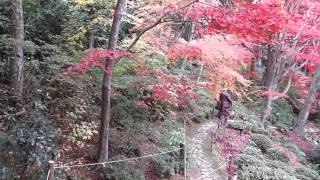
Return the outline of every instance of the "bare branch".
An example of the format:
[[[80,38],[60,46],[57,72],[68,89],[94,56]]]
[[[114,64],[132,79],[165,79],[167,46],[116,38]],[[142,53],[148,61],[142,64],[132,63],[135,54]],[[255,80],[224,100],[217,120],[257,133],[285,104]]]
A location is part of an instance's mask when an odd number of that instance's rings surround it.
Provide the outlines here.
[[[154,28],[158,25],[162,23],[169,22],[171,21],[166,21],[162,20],[167,16],[166,14],[162,16],[156,21],[148,27],[139,32],[136,38],[135,39],[130,45],[127,49],[129,52],[132,49],[135,44],[136,44],[143,34],[144,34],[148,31]],[[195,0],[182,7],[177,10],[181,10],[186,8],[190,6],[195,3],[199,2],[199,0]],[[172,22],[175,22],[173,19]]]

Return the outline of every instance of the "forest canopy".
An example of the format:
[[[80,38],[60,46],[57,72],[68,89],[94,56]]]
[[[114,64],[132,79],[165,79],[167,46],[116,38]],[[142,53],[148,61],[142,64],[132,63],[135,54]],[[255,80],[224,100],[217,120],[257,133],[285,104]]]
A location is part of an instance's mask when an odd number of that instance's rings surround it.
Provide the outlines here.
[[[76,178],[93,179],[190,179],[218,177],[222,179],[269,179],[318,179],[320,158],[320,110],[320,4],[318,0],[120,0],[0,0],[0,179],[72,179]]]

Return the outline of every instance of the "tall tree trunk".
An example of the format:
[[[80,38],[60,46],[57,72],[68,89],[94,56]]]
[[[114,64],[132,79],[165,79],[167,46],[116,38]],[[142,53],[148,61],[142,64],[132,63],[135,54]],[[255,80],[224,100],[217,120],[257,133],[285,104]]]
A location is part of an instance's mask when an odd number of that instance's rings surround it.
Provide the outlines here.
[[[304,127],[308,118],[310,110],[311,110],[313,102],[317,96],[317,91],[320,87],[320,66],[318,66],[317,69],[316,73],[313,79],[311,84],[310,89],[304,103],[304,105],[301,110],[298,116],[297,125],[295,128],[295,131],[299,134],[303,136],[304,134]]]
[[[182,29],[182,33],[181,37],[187,41],[188,42],[189,42],[193,39],[195,27],[195,23],[193,22],[189,23],[184,24],[184,25]],[[184,57],[180,68],[179,74],[180,76],[183,71],[184,71],[187,60],[187,57]]]
[[[266,66],[264,75],[263,82],[264,86],[269,87],[269,83],[270,85],[272,78],[271,80],[272,74],[272,67],[271,67],[274,62],[272,53],[273,53],[272,48],[272,46],[270,45],[268,45],[267,54]]]
[[[266,90],[270,92],[272,92],[276,91],[278,82],[282,74],[282,73],[285,63],[286,62],[281,59],[281,47],[278,45],[273,46],[269,45],[268,48],[268,56],[266,73],[265,80]],[[266,125],[267,119],[270,115],[272,110],[272,103],[274,99],[272,96],[268,96],[267,95],[266,100],[265,108],[260,118],[261,122],[264,128]]]
[[[109,132],[110,112],[110,105],[111,89],[112,71],[115,61],[115,60],[106,59],[106,67],[107,71],[104,72],[103,82],[102,89],[102,94],[101,117],[100,131],[99,148],[99,162],[104,162],[108,161],[108,150]],[[115,10],[111,33],[108,45],[108,49],[112,50],[116,50],[116,49],[120,27],[122,16],[125,11],[127,2],[126,0],[118,0],[116,6],[116,10]]]
[[[22,0],[14,0],[12,1],[13,9],[13,20],[14,30],[13,34],[15,41],[16,45],[13,49],[14,60],[11,64],[11,86],[15,95],[21,98],[23,91],[23,87],[24,77],[23,73],[24,67],[24,53],[23,49],[24,33],[24,28],[23,11]]]

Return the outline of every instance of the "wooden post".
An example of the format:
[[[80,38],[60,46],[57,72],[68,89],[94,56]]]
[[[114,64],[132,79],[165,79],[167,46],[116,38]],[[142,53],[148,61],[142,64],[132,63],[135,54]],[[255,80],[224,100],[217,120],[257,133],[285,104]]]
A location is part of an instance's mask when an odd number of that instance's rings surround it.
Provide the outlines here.
[[[214,151],[213,150],[213,133],[215,132],[211,131],[210,132],[210,152]]]
[[[180,161],[182,162],[183,160],[183,165],[184,167],[182,171],[181,169],[181,174],[184,175],[185,175],[185,169],[186,165],[185,162],[186,164],[185,159],[185,148],[183,143],[180,143]]]
[[[49,165],[50,169],[49,170],[50,172],[49,173],[48,180],[54,180],[54,164],[55,166],[54,161],[49,161]]]
[[[215,130],[211,129],[210,132],[210,152],[213,152],[213,145],[216,143],[217,139],[217,131],[218,129]]]

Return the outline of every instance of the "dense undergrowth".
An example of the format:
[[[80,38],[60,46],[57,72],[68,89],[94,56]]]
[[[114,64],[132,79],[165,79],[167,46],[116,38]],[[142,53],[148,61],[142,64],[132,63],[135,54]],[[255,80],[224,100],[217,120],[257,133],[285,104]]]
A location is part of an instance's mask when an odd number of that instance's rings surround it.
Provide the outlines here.
[[[21,109],[9,92],[6,85],[1,86],[1,91],[6,93],[1,100],[1,104],[5,104],[2,110],[4,119],[1,123],[1,163],[0,177],[6,179],[18,176],[21,178],[28,177],[32,179],[43,179],[48,173],[48,161],[52,159],[56,161],[57,166],[64,164],[70,165],[95,162],[97,159],[96,152],[99,121],[99,106],[101,102],[99,90],[102,77],[102,71],[98,69],[93,69],[89,72],[80,76],[66,73],[62,67],[64,63],[57,64],[45,62],[45,68],[30,66],[27,72],[32,74],[27,92],[24,98],[25,105],[23,107],[25,111],[20,115],[14,115]],[[142,90],[134,88],[135,84],[149,81],[152,79],[143,79],[136,75],[137,66],[132,60],[123,60],[116,67],[114,71],[113,88],[113,94],[111,99],[110,146],[110,154],[111,160],[116,160],[135,157],[180,148],[180,143],[183,143],[183,118],[187,117],[188,122],[194,121],[201,122],[210,119],[213,107],[210,93],[203,89],[198,92],[200,97],[197,101],[193,101],[185,110],[178,110],[168,103],[163,101],[154,102],[153,107],[141,106],[142,97],[152,92],[148,90]],[[149,179],[153,177],[168,178],[175,174],[179,174],[184,166],[183,162],[178,151],[164,155],[132,162],[124,162],[116,164],[107,165],[104,172],[100,173],[95,169],[85,167],[81,168],[61,169],[56,170],[56,176],[60,178],[92,178],[103,177],[107,179]],[[156,63],[166,63],[163,59],[149,59],[146,63],[150,68]],[[170,67],[170,72],[175,73],[174,67]],[[43,70],[51,73],[44,74]],[[55,52],[50,55],[54,56]]]
[[[227,157],[228,155],[233,156],[230,167],[227,168],[229,175],[237,174],[239,179],[276,179],[281,180],[290,179],[315,180],[319,178],[319,170],[317,165],[310,162],[310,153],[313,148],[309,141],[298,136],[292,131],[287,132],[283,131],[283,126],[279,127],[275,129],[271,127],[263,130],[257,123],[257,116],[256,118],[251,114],[241,114],[241,119],[237,118],[240,115],[235,115],[236,122],[229,122],[228,127],[232,129],[227,129],[228,133],[218,143],[221,147],[221,153]],[[241,129],[249,129],[246,134],[242,135],[242,138],[236,138]],[[281,113],[287,113],[287,111],[282,111],[277,114],[277,117],[281,116]],[[291,118],[283,124],[291,123]],[[270,118],[272,122],[275,118],[274,116]],[[237,104],[235,110],[239,109]],[[239,114],[240,112],[236,110],[236,114]],[[246,109],[243,105],[242,109]],[[233,135],[233,133],[237,133],[237,135]]]

